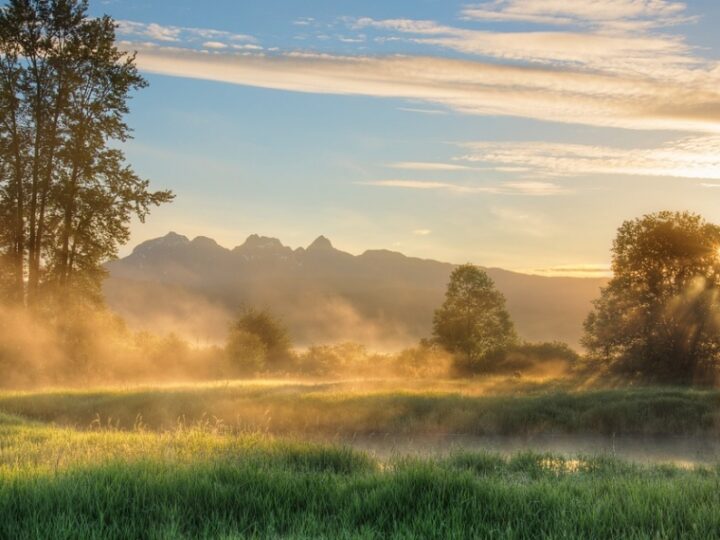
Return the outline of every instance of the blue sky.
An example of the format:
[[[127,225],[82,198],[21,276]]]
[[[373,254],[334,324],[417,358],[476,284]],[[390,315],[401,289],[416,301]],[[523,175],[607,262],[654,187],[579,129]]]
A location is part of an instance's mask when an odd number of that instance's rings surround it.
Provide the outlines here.
[[[720,222],[720,123],[719,2],[655,0],[495,0],[473,3],[427,0],[389,2],[177,1],[111,0],[91,3],[92,15],[107,13],[120,22],[118,37],[126,49],[138,51],[138,63],[151,85],[135,96],[129,121],[136,136],[125,148],[131,164],[158,187],[171,187],[178,199],[134,229],[132,244],[174,230],[190,236],[207,235],[231,247],[253,232],[273,236],[296,248],[324,233],[338,247],[357,254],[369,248],[394,249],[415,256],[537,272],[591,274],[606,267],[613,235],[622,220],[659,209],[690,209]]]

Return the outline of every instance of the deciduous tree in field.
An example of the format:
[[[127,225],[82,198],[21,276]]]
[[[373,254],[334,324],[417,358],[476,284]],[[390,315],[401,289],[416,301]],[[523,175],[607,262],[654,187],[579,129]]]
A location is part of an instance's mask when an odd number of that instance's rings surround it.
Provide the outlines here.
[[[517,343],[517,336],[512,322],[505,306],[505,299],[486,272],[470,264],[466,264],[455,269],[451,276],[443,305],[435,312],[433,324],[433,333],[435,340],[447,350],[456,355],[459,365],[472,371],[488,371],[491,366],[484,365],[486,360],[494,353],[505,350]]]
[[[292,361],[291,341],[287,330],[281,321],[268,312],[254,309],[247,309],[231,326],[226,347],[226,351],[234,365],[246,372],[256,372],[265,369],[271,371],[279,371],[289,368]]]
[[[720,357],[720,227],[707,222],[698,214],[663,211],[626,222],[620,227],[612,249],[612,268],[614,276],[602,293],[585,324],[586,334],[584,343],[591,353],[620,372],[665,383],[682,384],[713,381]]]
[[[114,22],[110,17],[88,18],[86,0],[11,0],[0,8],[0,284],[2,295],[20,305],[38,305],[59,297],[65,303],[73,299],[98,300],[103,274],[102,263],[116,255],[118,247],[129,239],[129,225],[133,216],[143,220],[151,207],[172,200],[170,191],[150,191],[148,181],[137,176],[125,162],[124,155],[116,146],[129,138],[130,130],[125,121],[130,93],[147,85],[135,67],[134,57],[116,48]]]

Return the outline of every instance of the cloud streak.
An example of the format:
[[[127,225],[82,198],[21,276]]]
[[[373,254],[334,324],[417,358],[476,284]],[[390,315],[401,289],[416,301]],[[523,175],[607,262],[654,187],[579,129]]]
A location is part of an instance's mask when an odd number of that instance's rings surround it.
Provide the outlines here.
[[[463,171],[472,170],[472,167],[465,165],[451,163],[431,162],[396,162],[387,166],[394,169],[407,170],[432,171]]]
[[[478,21],[515,22],[562,26],[581,26],[598,27],[608,30],[642,30],[685,23],[694,19],[685,15],[686,5],[682,2],[662,0],[595,0],[590,2],[558,0],[494,0],[464,7],[462,13],[465,18]]]
[[[579,72],[549,67],[512,66],[466,60],[421,56],[345,56],[310,53],[263,54],[222,52],[209,53],[184,48],[126,43],[127,49],[138,49],[138,64],[145,72],[281,90],[324,94],[361,95],[382,98],[399,98],[442,105],[466,114],[522,117],[548,121],[638,129],[664,129],[706,131],[720,131],[720,70],[702,71],[678,80],[656,80],[643,76],[625,76]]]
[[[222,44],[227,46],[233,43],[256,43],[257,39],[253,36],[214,29],[161,25],[157,23],[147,23],[125,20],[119,20],[117,24],[117,32],[120,37],[126,39],[138,38],[169,44],[187,45],[200,44]],[[211,45],[206,48],[218,48]]]
[[[469,152],[459,158],[468,162],[494,166],[516,166],[540,175],[549,176],[576,176],[592,174],[633,175],[709,179],[720,179],[720,136],[700,136],[685,138],[669,142],[657,148],[624,148],[604,146],[542,142],[467,143],[462,145]]]
[[[446,115],[447,111],[435,109],[427,109],[408,107],[398,107],[398,110],[415,113],[427,115]]]
[[[555,183],[547,182],[525,181],[506,182],[494,185],[484,186],[470,185],[436,181],[415,180],[407,179],[386,179],[361,182],[356,183],[362,185],[386,188],[396,188],[412,190],[433,191],[445,191],[458,194],[485,194],[539,196],[556,195],[567,192]]]
[[[431,20],[354,18],[344,17],[339,22],[352,29],[373,31],[375,42],[404,41],[429,46],[432,54],[359,56],[297,51],[262,52],[254,37],[217,30],[120,21],[118,32],[126,37],[150,40],[156,43],[126,43],[128,49],[139,49],[138,64],[147,72],[289,91],[404,99],[413,105],[402,109],[432,115],[450,110],[464,114],[529,118],[536,120],[622,128],[720,132],[720,63],[700,57],[683,36],[665,33],[664,28],[692,21],[684,3],[672,0],[594,0],[590,2],[570,2],[566,0],[494,0],[464,7],[462,15],[467,23],[508,21],[543,25],[539,30],[501,31],[443,25]],[[463,59],[438,55],[444,48],[466,54]],[[294,21],[304,27],[318,22],[308,17]],[[443,109],[413,108],[417,104],[439,106]]]
[[[405,19],[375,20],[368,18],[360,18],[354,23],[357,28],[371,27],[376,29],[396,32],[416,43],[437,46],[473,55],[511,61],[572,66],[579,69],[634,73],[641,72],[651,75],[694,65],[699,61],[691,55],[691,49],[681,37],[643,32],[563,31],[524,31],[504,32],[468,29],[441,25],[432,21]]]

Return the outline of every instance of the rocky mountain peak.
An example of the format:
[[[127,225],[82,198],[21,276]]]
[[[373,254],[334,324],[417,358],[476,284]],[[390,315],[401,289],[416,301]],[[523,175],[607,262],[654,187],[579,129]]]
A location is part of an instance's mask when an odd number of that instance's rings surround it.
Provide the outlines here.
[[[149,240],[142,243],[135,247],[133,254],[143,253],[170,248],[174,248],[186,245],[190,243],[190,240],[185,236],[174,232],[170,232],[162,237]]]
[[[270,250],[283,249],[286,247],[276,238],[262,236],[255,234],[251,234],[243,244],[235,249],[246,250]]]
[[[313,250],[330,250],[334,248],[330,240],[322,235],[317,238],[309,245],[307,249],[308,251]]]

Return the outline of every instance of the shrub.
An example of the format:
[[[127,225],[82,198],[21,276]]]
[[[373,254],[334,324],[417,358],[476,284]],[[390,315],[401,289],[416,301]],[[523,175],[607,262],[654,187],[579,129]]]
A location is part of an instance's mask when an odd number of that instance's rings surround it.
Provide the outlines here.
[[[291,367],[293,356],[291,348],[291,341],[287,330],[281,321],[268,312],[254,309],[249,309],[243,313],[231,327],[226,348],[231,356],[237,353],[241,354],[248,354],[252,357],[259,358],[260,348],[264,349],[264,368],[270,371],[283,371]]]
[[[387,363],[382,355],[369,352],[365,346],[355,343],[348,342],[334,345],[314,345],[298,358],[298,369],[302,374],[316,376],[353,376],[378,374],[378,370],[385,371]]]
[[[453,356],[438,345],[427,343],[422,343],[415,347],[405,349],[393,357],[393,370],[395,375],[422,378],[443,378],[449,376],[453,362]]]
[[[568,371],[577,366],[580,359],[580,355],[566,344],[561,342],[545,342],[541,343],[526,343],[510,347],[506,349],[499,349],[488,354],[479,361],[470,360],[465,356],[456,356],[453,364],[457,375],[469,375],[481,373],[488,374],[519,374],[549,375]]]

